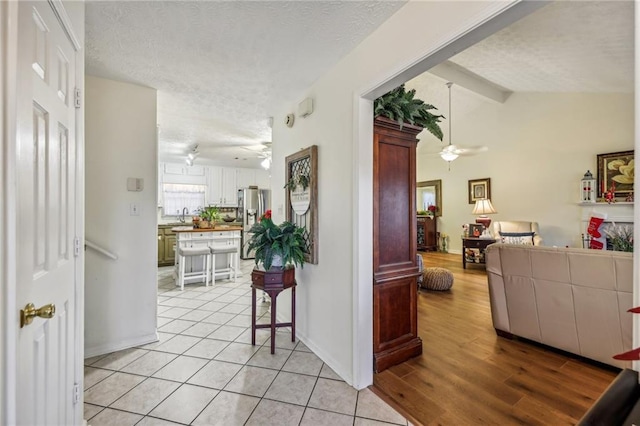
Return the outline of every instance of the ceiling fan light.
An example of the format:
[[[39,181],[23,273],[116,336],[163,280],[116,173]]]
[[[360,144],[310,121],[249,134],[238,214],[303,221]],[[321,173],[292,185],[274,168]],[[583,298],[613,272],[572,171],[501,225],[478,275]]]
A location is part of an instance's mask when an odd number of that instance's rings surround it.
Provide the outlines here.
[[[441,158],[446,161],[449,162],[453,161],[458,158],[459,155],[454,152],[446,150],[444,150],[440,152],[440,154]]]
[[[269,158],[265,158],[261,163],[261,166],[266,170],[270,169],[271,161]]]
[[[188,153],[187,157],[192,161],[196,159],[194,158],[197,158],[199,154],[199,152],[195,151]]]
[[[186,161],[187,166],[192,166],[193,164],[193,159],[189,158],[187,158]]]

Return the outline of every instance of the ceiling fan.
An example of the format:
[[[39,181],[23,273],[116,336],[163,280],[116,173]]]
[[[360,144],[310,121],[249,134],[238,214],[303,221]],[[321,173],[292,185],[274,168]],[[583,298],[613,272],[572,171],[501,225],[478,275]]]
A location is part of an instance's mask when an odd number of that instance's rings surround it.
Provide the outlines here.
[[[259,158],[264,158],[260,165],[265,169],[269,169],[271,165],[272,159],[272,155],[271,142],[262,142],[262,143],[254,145],[243,146],[242,148],[256,153]]]
[[[454,83],[450,82],[446,82],[449,92],[449,115],[448,119],[449,127],[449,144],[442,149],[439,153],[441,158],[449,163],[449,169],[450,167],[450,163],[460,156],[474,155],[479,153],[488,151],[487,146],[478,146],[464,147],[452,144],[452,138],[451,125],[452,121],[451,106],[451,89]]]

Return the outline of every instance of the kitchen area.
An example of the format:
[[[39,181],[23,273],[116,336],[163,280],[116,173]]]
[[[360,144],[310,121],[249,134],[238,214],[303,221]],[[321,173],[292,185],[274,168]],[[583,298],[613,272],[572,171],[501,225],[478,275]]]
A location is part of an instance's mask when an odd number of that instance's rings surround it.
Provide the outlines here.
[[[246,251],[246,241],[250,238],[249,229],[266,210],[270,209],[270,170],[200,165],[192,165],[163,162],[158,166],[158,203],[157,210],[158,232],[158,267],[176,265],[176,251],[178,247],[197,247],[209,244],[237,245],[242,259],[249,259],[253,256]],[[209,206],[214,206],[218,209],[221,219],[215,223],[213,229],[194,229],[193,218],[198,216],[200,210]],[[186,259],[185,267],[188,273],[204,269],[202,258]],[[216,270],[229,270],[226,257],[216,259]]]

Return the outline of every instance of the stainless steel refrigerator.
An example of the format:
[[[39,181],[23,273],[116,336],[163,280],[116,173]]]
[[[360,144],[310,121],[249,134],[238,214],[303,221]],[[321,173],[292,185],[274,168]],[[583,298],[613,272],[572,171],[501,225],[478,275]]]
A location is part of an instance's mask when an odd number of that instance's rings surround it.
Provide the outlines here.
[[[248,252],[248,242],[251,237],[250,229],[265,212],[271,208],[271,203],[270,190],[266,189],[259,189],[255,186],[238,190],[238,220],[242,222],[241,245],[241,259],[250,259],[255,258],[254,254]]]

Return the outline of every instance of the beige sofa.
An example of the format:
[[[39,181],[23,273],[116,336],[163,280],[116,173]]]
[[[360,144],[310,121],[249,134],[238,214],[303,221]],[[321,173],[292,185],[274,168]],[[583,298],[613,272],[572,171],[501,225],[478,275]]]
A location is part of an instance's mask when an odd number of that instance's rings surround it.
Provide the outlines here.
[[[533,232],[533,245],[537,246],[542,245],[542,239],[540,235],[539,227],[537,222],[519,221],[495,221],[491,223],[492,228],[491,233],[496,240],[500,241],[500,233],[524,233]]]
[[[621,368],[630,367],[630,362],[615,361],[612,356],[632,349],[632,314],[625,311],[632,307],[633,266],[631,253],[565,248],[500,244],[489,245],[486,251],[486,262],[493,324],[498,334],[506,333],[522,337]]]

